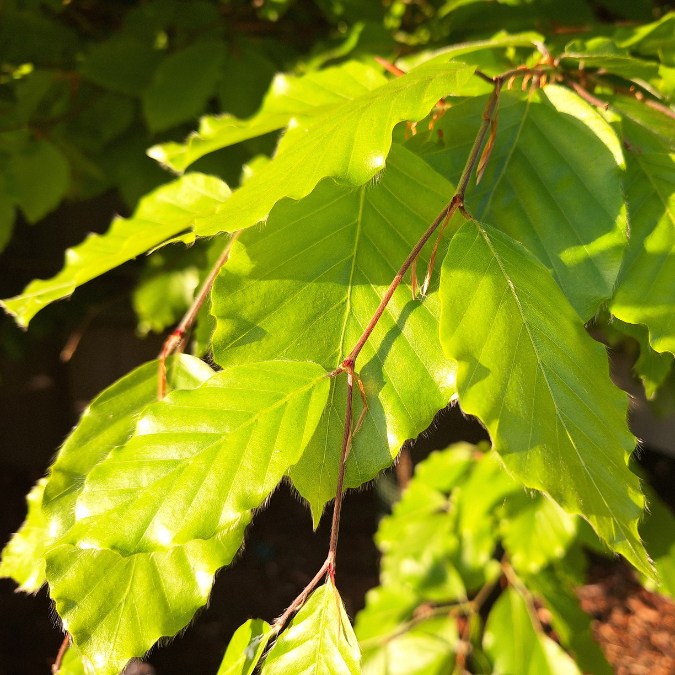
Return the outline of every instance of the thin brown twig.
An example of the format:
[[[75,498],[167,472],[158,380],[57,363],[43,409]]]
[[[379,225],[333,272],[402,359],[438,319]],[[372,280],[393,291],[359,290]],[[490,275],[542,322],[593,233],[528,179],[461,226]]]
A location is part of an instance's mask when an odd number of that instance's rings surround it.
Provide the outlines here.
[[[67,631],[66,633],[51,668],[53,675],[57,675],[61,668],[65,655],[69,648],[71,643],[71,636]]]
[[[210,271],[203,283],[193,302],[174,331],[167,337],[158,356],[159,365],[158,384],[158,399],[162,399],[166,393],[167,374],[166,369],[166,360],[172,354],[182,350],[189,331],[208,295],[219,271],[229,258],[233,246],[241,234],[241,230],[233,232],[223,251]]]
[[[603,110],[608,110],[609,106],[609,103],[599,98],[592,94],[580,84],[570,77],[566,75],[564,78],[565,83],[569,86],[582,98],[590,104]]]

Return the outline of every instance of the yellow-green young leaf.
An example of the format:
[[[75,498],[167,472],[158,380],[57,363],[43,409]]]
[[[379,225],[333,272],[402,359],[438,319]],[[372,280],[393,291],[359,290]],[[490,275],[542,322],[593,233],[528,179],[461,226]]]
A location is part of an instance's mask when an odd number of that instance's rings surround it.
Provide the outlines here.
[[[265,359],[294,358],[311,360],[333,370],[356,344],[400,265],[428,225],[447,202],[454,188],[419,159],[399,146],[394,146],[386,169],[378,183],[353,189],[324,180],[304,201],[283,203],[274,209],[264,230],[252,229],[241,235],[245,248],[238,248],[217,279],[212,294],[212,312],[218,321],[213,341],[214,359],[223,366]],[[396,292],[356,363],[370,404],[362,429],[356,434],[346,469],[346,487],[358,487],[392,462],[403,442],[423,431],[454,393],[454,374],[441,352],[436,329],[439,313],[436,282],[425,299],[412,300],[410,284],[403,282]],[[334,498],[343,430],[346,387],[344,376],[333,379],[328,409],[301,460],[290,471],[295,486],[310,505],[316,524],[327,501]],[[429,253],[423,253],[417,266],[422,278]],[[357,392],[355,404],[359,410],[360,398]]]
[[[262,668],[261,675],[345,675],[358,675],[360,671],[360,652],[357,640],[339,594],[332,581],[328,580],[324,585],[314,591],[283,633],[278,637],[266,658]]]
[[[615,316],[628,323],[646,325],[649,330],[649,341],[654,351],[675,353],[675,313],[672,308],[675,303],[675,156],[672,152],[675,124],[663,114],[657,127],[652,113],[645,113],[633,106],[620,107],[624,117],[622,124],[628,146],[627,159],[628,169],[625,183],[626,197],[631,218],[631,237],[614,298],[609,308]]]
[[[587,335],[583,325],[546,268],[521,245],[502,232],[477,222],[466,222],[452,240],[443,264],[441,283],[441,341],[446,355],[459,362],[457,378],[460,406],[483,422],[510,472],[525,485],[549,493],[566,511],[583,515],[606,542],[647,575],[654,574],[636,528],[645,506],[638,479],[626,465],[636,442],[626,425],[627,398],[609,379],[606,350]]]
[[[626,243],[627,219],[622,185],[623,159],[621,144],[614,131],[598,112],[569,90],[555,85],[527,95],[504,91],[500,99],[496,141],[481,183],[469,190],[466,202],[470,212],[481,221],[498,224],[499,228],[527,247],[553,274],[568,300],[585,321],[597,312],[599,305],[612,295]],[[441,173],[456,181],[480,123],[484,99],[476,96],[446,111],[436,126],[444,132],[444,141],[427,144],[422,150],[426,159]]]
[[[385,640],[378,646],[371,646],[375,641],[363,644],[363,662],[361,671],[363,675],[445,675],[452,672],[455,661],[455,653],[459,640],[456,618],[438,617],[422,621],[394,636]]]
[[[236,554],[248,518],[244,517],[229,530],[207,540],[197,540],[165,550],[128,555],[109,549],[87,548],[68,544],[56,546],[47,554],[47,575],[51,594],[64,627],[71,635],[82,656],[83,664],[97,675],[118,675],[132,656],[142,656],[160,637],[173,635],[185,627],[199,608],[206,604],[216,570]]]
[[[521,493],[508,498],[499,527],[504,548],[508,554],[512,565],[520,573],[536,573],[552,561],[563,558],[576,533],[576,518],[562,510],[556,503],[540,494],[532,496]]]
[[[0,303],[9,313],[13,314],[20,325],[27,326],[33,316],[45,306],[56,300],[69,296],[82,284],[155,247],[192,226],[196,218],[214,213],[217,205],[229,197],[230,191],[226,184],[212,176],[195,173],[186,175],[167,185],[162,186],[142,199],[132,219],[116,218],[107,232],[102,235],[92,234],[82,243],[66,252],[65,265],[58,274],[47,280],[34,280],[26,287],[21,295],[5,300]]]
[[[314,363],[280,361],[236,366],[220,371],[193,390],[177,390],[147,408],[136,424],[135,435],[125,444],[114,448],[94,468],[90,467],[75,505],[75,522],[48,554],[47,577],[58,610],[84,657],[105,675],[119,671],[130,657],[140,656],[161,636],[174,634],[189,622],[197,608],[206,603],[216,569],[229,564],[243,542],[244,529],[253,509],[257,509],[300,455],[317,427],[327,401],[329,382],[326,371]],[[118,598],[111,610],[104,598]],[[81,588],[90,589],[83,598]]]
[[[276,155],[222,205],[215,214],[198,219],[195,229],[196,235],[203,236],[246,228],[266,219],[275,203],[286,197],[298,200],[309,194],[321,179],[331,177],[340,182],[356,186],[365,183],[384,168],[392,140],[392,130],[399,122],[409,120],[415,121],[425,117],[442,96],[462,93],[462,87],[472,76],[474,68],[462,64],[449,63],[422,65],[409,73],[365,94],[336,105],[316,117],[290,124],[278,147]]]
[[[386,84],[387,80],[377,68],[358,62],[350,61],[338,66],[310,73],[300,77],[286,74],[278,74],[273,80],[260,110],[251,118],[243,120],[228,114],[217,116],[205,116],[201,118],[199,130],[188,137],[185,143],[168,142],[152,147],[147,151],[150,156],[177,172],[181,172],[199,158],[211,152],[285,127],[293,117],[304,120],[334,109],[338,105],[354,99]]]
[[[249,619],[236,630],[228,645],[227,649],[218,671],[216,675],[250,675],[258,663],[272,633],[271,625],[261,619]]]
[[[497,601],[491,611],[486,624],[483,644],[486,652],[493,662],[495,675],[582,675],[573,660],[559,645],[540,631],[533,623],[533,618],[526,602],[513,588],[508,587]]]
[[[35,485],[27,496],[28,512],[26,519],[19,531],[15,533],[3,550],[0,562],[0,577],[11,578],[18,584],[20,590],[31,593],[37,591],[45,581],[44,569],[45,523],[42,511],[42,499],[47,478],[42,478]]]
[[[55,540],[66,532],[75,522],[75,505],[84,485],[84,480],[88,473],[116,447],[121,446],[130,438],[139,417],[146,406],[157,400],[158,362],[154,361],[139,367],[116,382],[96,397],[85,410],[79,422],[64,444],[51,467],[43,499],[48,539]],[[213,374],[213,370],[200,360],[188,355],[176,355],[167,360],[167,381],[170,389],[190,389],[200,384]]]

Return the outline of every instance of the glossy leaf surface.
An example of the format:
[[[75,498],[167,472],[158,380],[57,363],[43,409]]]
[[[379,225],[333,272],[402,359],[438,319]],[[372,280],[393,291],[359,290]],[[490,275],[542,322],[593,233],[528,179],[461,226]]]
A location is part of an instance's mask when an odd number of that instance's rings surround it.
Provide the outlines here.
[[[15,317],[20,325],[27,326],[33,316],[45,306],[56,300],[69,296],[80,285],[142,254],[192,226],[197,218],[214,212],[216,206],[230,195],[229,187],[217,178],[196,173],[186,175],[143,198],[131,219],[118,218],[114,220],[109,230],[103,235],[92,234],[82,243],[66,252],[65,265],[57,275],[47,280],[34,280],[26,287],[21,295],[3,301],[2,306]]]
[[[637,477],[630,472],[626,463],[636,443],[626,423],[627,399],[610,381],[605,350],[588,336],[578,318],[541,262],[508,236],[478,222],[467,222],[452,239],[443,266],[441,284],[441,340],[446,355],[459,361],[457,380],[460,403],[464,411],[476,415],[486,426],[509,471],[527,486],[547,492],[569,512],[582,514],[606,542],[647,574],[653,573],[636,528],[644,503]]]
[[[251,230],[241,236],[246,248],[236,250],[216,281],[212,295],[212,311],[218,321],[213,340],[214,358],[222,365],[276,358],[297,358],[315,361],[328,369],[335,368],[354,346],[398,268],[418,238],[452,195],[452,187],[413,154],[395,146],[383,176],[375,185],[352,189],[326,181],[302,202],[282,204],[275,208],[264,230]],[[438,302],[434,286],[424,300],[412,300],[410,286],[405,282],[397,290],[356,364],[365,388],[370,407],[362,428],[356,435],[347,465],[346,486],[357,487],[390,463],[404,441],[422,431],[454,393],[451,368],[442,355],[437,336]],[[345,376],[333,379],[328,409],[300,462],[291,471],[292,481],[311,506],[316,523],[326,501],[334,497],[344,418]],[[418,269],[425,270],[426,255],[421,256]],[[357,392],[355,406],[361,405]]]
[[[296,675],[358,675],[360,671],[360,652],[357,640],[339,594],[331,580],[315,590],[284,631],[277,639],[266,658],[260,675],[285,675],[289,673]]]

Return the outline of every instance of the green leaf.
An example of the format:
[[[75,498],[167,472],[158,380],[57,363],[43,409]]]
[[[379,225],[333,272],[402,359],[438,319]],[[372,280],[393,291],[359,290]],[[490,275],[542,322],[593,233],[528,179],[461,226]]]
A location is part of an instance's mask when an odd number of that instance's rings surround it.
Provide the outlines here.
[[[648,80],[658,75],[658,63],[637,58],[626,49],[619,48],[613,40],[605,37],[596,37],[588,40],[576,40],[568,44],[560,58],[564,61],[572,61],[578,69],[582,63],[584,68],[598,68],[604,71],[617,74],[628,79],[639,79]]]
[[[420,622],[390,639],[383,639],[380,646],[368,648],[365,642],[363,646],[363,663],[361,671],[364,675],[445,675],[452,672],[455,660],[455,652],[459,639],[456,618],[437,617]]]
[[[116,218],[105,235],[92,234],[75,248],[67,250],[64,268],[50,280],[32,280],[21,295],[2,301],[2,306],[15,317],[20,325],[27,326],[33,316],[45,306],[56,300],[69,296],[80,285],[164,242],[169,238],[191,227],[198,217],[214,212],[216,205],[228,198],[230,191],[226,184],[214,177],[196,173],[186,175],[167,185],[162,186],[143,198],[131,219]]]
[[[357,675],[360,671],[360,652],[357,640],[339,594],[330,578],[323,586],[315,590],[293,619],[288,627],[277,639],[266,658],[260,675],[286,675],[290,673],[297,675],[309,674],[314,675]]]
[[[16,212],[15,207],[11,201],[9,196],[4,191],[0,190],[0,253],[4,250],[11,239],[14,227]],[[0,180],[2,180],[1,175]]]
[[[272,361],[267,363],[241,364],[216,373],[196,389],[172,391],[165,399],[148,407],[137,423],[135,435],[124,446],[116,448],[89,472],[76,506],[78,522],[68,537],[131,554],[138,551],[153,551],[196,539],[207,539],[243,512],[258,507],[277,485],[289,467],[296,462],[315,430],[326,404],[330,382],[325,370],[316,364],[290,361]]]
[[[206,602],[216,569],[230,563],[243,542],[244,529],[254,508],[258,508],[298,457],[317,426],[328,395],[329,381],[324,369],[315,364],[281,361],[238,366],[218,372],[194,390],[177,390],[147,408],[136,424],[136,433],[125,445],[115,448],[88,473],[75,507],[76,521],[47,556],[47,576],[57,608],[80,650],[102,673],[116,673],[130,657],[142,655],[160,636],[174,634],[188,623],[197,608]],[[105,596],[118,599],[112,608],[102,600]],[[85,599],[80,596],[82,587],[90,589]],[[153,586],[163,589],[161,593],[150,593]]]
[[[645,325],[649,328],[651,345],[654,351],[675,353],[675,313],[672,308],[675,303],[675,246],[675,155],[671,154],[636,150],[628,154],[628,172],[625,186],[631,219],[631,239],[619,282],[610,309],[616,317],[628,323]]]
[[[227,649],[218,671],[216,675],[250,675],[257,665],[272,634],[272,627],[265,621],[258,619],[249,619],[236,630],[228,645]]]
[[[10,157],[7,167],[7,190],[30,223],[35,223],[57,207],[65,195],[70,185],[70,170],[68,162],[61,151],[51,142],[44,139],[31,141]]]
[[[88,675],[85,669],[82,657],[77,646],[71,643],[67,650],[60,667],[56,675]]]
[[[578,580],[569,578],[569,554],[565,559],[524,578],[526,585],[550,613],[552,626],[561,645],[572,654],[581,670],[594,675],[611,675],[614,671],[608,663],[600,647],[593,637],[591,618],[581,608],[574,588],[585,582],[584,578]],[[577,555],[585,556],[581,551],[576,551]]]
[[[354,190],[325,180],[301,203],[285,202],[274,209],[265,228],[244,233],[245,249],[238,248],[219,275],[212,292],[212,312],[218,321],[213,340],[214,359],[222,365],[261,360],[292,357],[314,361],[329,369],[335,368],[355,345],[402,261],[454,191],[451,186],[415,156],[396,145],[380,181]],[[401,283],[356,364],[371,406],[360,431],[356,434],[346,469],[346,487],[356,487],[371,479],[395,457],[402,443],[424,430],[454,392],[452,368],[442,356],[437,335],[438,302],[434,286],[423,301],[412,301],[410,285]],[[344,420],[345,376],[332,380],[329,408],[300,462],[291,471],[292,481],[311,507],[316,524],[326,502],[334,497]],[[420,275],[426,266],[427,253],[419,261]],[[355,404],[358,410],[360,399],[357,391]]]
[[[364,648],[366,644],[371,644],[371,648],[380,646],[380,639],[392,636],[400,630],[402,624],[412,617],[413,612],[420,602],[417,595],[412,589],[402,586],[377,586],[367,592],[365,608],[357,614],[355,621],[355,631],[364,652],[364,660],[368,648]]]
[[[644,504],[637,477],[630,472],[626,463],[636,443],[626,424],[627,398],[610,380],[605,349],[590,338],[546,269],[526,249],[506,235],[478,222],[467,222],[452,239],[443,265],[441,283],[441,341],[446,355],[459,362],[457,377],[460,404],[465,412],[476,415],[486,426],[509,471],[525,485],[547,493],[569,512],[583,515],[607,543],[647,575],[654,574],[636,529]]]
[[[514,568],[521,574],[536,573],[552,561],[563,557],[566,550],[572,542],[576,533],[576,519],[563,511],[556,503],[540,494],[533,498],[521,493],[518,497],[510,499],[507,503],[504,515],[500,520],[500,529],[503,545]]]
[[[654,560],[654,564],[658,573],[658,584],[654,584],[652,580],[646,579],[646,585],[675,600],[675,515],[672,509],[651,490],[648,492],[649,512],[639,531],[644,538],[647,549]]]
[[[487,653],[493,661],[495,674],[512,675],[516,672],[520,675],[582,675],[575,663],[558,645],[536,628],[526,602],[513,588],[507,588],[497,601],[491,611],[486,624],[483,644]]]
[[[121,446],[130,438],[142,409],[157,400],[158,380],[158,361],[153,361],[137,368],[113,384],[96,397],[85,410],[79,422],[60,450],[51,468],[43,499],[43,508],[48,524],[49,538],[53,540],[65,533],[75,522],[75,507],[77,498],[81,494],[87,474],[117,446]],[[199,385],[214,373],[212,369],[200,360],[188,355],[178,355],[167,359],[167,380],[169,388],[188,389]]]
[[[247,519],[243,518],[232,529],[208,540],[197,540],[165,550],[141,553],[129,556],[110,549],[85,548],[66,544],[51,549],[47,556],[47,575],[51,594],[64,627],[72,636],[87,667],[98,675],[118,675],[131,657],[141,655],[162,636],[171,636],[186,626],[197,610],[207,602],[215,571],[235,555],[239,545],[232,546],[231,539],[242,539]]]
[[[154,72],[162,58],[162,52],[153,48],[149,42],[127,34],[122,33],[115,35],[109,39],[93,47],[85,58],[81,66],[81,72],[85,78],[105,89],[133,96],[139,95],[146,90],[150,83]]]
[[[211,152],[286,127],[293,117],[304,120],[328,113],[346,101],[350,101],[388,83],[377,68],[351,61],[342,65],[307,74],[302,77],[279,73],[274,79],[259,111],[251,119],[243,120],[228,114],[217,116],[205,116],[201,118],[198,132],[193,133],[184,144],[170,142],[154,146],[147,151],[149,155],[175,171],[182,172],[197,159]],[[231,85],[228,77],[228,90]]]
[[[215,92],[225,54],[223,45],[216,42],[200,41],[166,57],[156,69],[150,85],[143,91],[142,98],[143,111],[151,131],[163,131],[183,122],[195,119],[204,108],[207,101]]]
[[[480,184],[469,191],[466,202],[470,212],[480,220],[499,224],[500,229],[522,243],[550,269],[569,301],[584,320],[591,318],[603,301],[611,297],[626,244],[626,217],[622,183],[623,154],[620,143],[611,127],[599,114],[575,94],[559,86],[549,86],[528,96],[504,91],[500,100],[496,142]],[[444,132],[445,141],[421,148],[427,161],[452,180],[458,177],[480,122],[485,99],[481,97],[471,99],[448,110],[436,126]]]
[[[384,168],[391,144],[392,130],[397,123],[407,120],[418,120],[426,116],[441,97],[460,92],[473,73],[473,67],[449,63],[424,65],[372,91],[334,106],[320,115],[308,120],[297,120],[297,124],[291,124],[279,144],[276,155],[222,205],[215,215],[200,219],[194,231],[201,236],[246,228],[266,219],[274,205],[283,198],[301,199],[310,193],[321,179],[331,177],[341,182],[356,186],[365,183]]]
[[[18,585],[20,590],[30,593],[37,591],[45,583],[44,562],[45,532],[45,522],[42,512],[42,499],[47,478],[42,478],[36,483],[27,496],[28,512],[26,519],[19,531],[15,533],[3,550],[0,562],[0,578],[12,578]]]

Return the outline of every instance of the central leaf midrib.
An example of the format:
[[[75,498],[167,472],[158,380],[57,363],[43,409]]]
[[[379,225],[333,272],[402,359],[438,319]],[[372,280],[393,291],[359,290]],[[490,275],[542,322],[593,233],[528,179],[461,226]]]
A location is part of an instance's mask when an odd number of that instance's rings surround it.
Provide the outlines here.
[[[493,246],[488,234],[478,222],[474,221],[482,237],[496,261],[511,292],[527,333],[541,373],[555,407],[556,417],[564,430],[569,442],[575,453],[583,470],[593,485],[597,494],[605,505],[609,514],[617,527],[623,532],[625,531],[621,521],[616,518],[613,511],[595,481],[594,477],[587,467],[559,410],[558,404],[553,392],[541,359],[517,292],[516,287],[505,268],[499,254]],[[624,535],[626,542],[633,548],[629,537]]]

